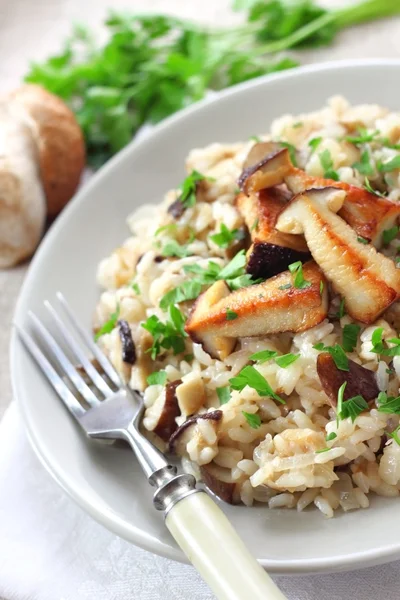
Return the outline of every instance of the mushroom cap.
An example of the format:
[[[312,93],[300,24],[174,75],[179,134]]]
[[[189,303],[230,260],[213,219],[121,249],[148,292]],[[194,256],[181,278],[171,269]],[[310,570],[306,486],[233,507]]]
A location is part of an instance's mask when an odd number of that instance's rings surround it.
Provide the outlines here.
[[[42,183],[47,201],[47,210],[49,218],[54,218],[62,209],[76,191],[85,163],[85,147],[82,132],[73,113],[62,100],[37,85],[28,84],[22,86],[5,97],[14,112],[29,125],[36,143],[38,152],[38,159]]]

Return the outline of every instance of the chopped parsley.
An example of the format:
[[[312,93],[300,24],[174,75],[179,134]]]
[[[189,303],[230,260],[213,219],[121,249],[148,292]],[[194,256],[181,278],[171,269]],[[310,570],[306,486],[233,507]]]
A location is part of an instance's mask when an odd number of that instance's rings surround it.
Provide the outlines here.
[[[137,284],[138,283],[133,281],[130,286],[134,290],[137,295],[140,295],[141,293],[139,285]]]
[[[252,428],[256,429],[260,427],[262,422],[260,416],[257,414],[250,413],[243,411],[242,412],[247,422]]]
[[[196,264],[184,266],[184,271],[196,274],[196,280],[209,285],[219,280],[225,280],[232,291],[240,288],[259,283],[262,279],[253,280],[249,274],[246,274],[244,269],[246,262],[245,250],[241,250],[230,262],[222,268],[216,263],[212,261],[208,262],[207,268],[203,268]]]
[[[400,439],[398,433],[400,429],[400,425],[392,432],[390,432],[386,431],[386,434],[391,438],[399,445],[400,445]]]
[[[378,328],[374,330],[371,339],[372,345],[371,352],[381,355],[386,356],[396,356],[400,355],[400,339],[396,338],[391,338],[385,341],[394,344],[394,346],[389,348],[385,347],[383,339],[383,328]]]
[[[353,352],[354,348],[356,347],[359,333],[361,329],[359,325],[355,324],[346,324],[343,329],[342,345],[344,350],[347,352]]]
[[[358,242],[365,245],[369,244],[369,240],[361,236],[358,236],[357,239]]]
[[[311,282],[305,280],[303,273],[303,265],[301,261],[297,261],[287,266],[289,270],[295,277],[293,284],[295,288],[302,289],[307,288],[311,286]]]
[[[339,422],[340,416],[342,409],[344,396],[344,392],[347,384],[346,380],[340,387],[338,391],[337,400],[336,417],[336,421],[337,427],[339,426]]]
[[[378,164],[378,170],[383,173],[390,172],[396,169],[400,169],[400,155],[397,155],[392,159],[384,163],[380,162]]]
[[[325,441],[331,441],[337,438],[337,434],[335,432],[331,432],[331,433],[327,435],[325,439],[327,440]]]
[[[308,145],[311,149],[312,153],[316,150],[322,141],[323,138],[321,137],[314,137],[316,138],[312,138],[308,143]]]
[[[368,405],[364,398],[360,394],[347,400],[342,402],[340,413],[338,410],[338,415],[340,419],[352,418],[351,419],[353,423],[357,416],[363,412],[363,411],[368,409]]]
[[[97,332],[94,337],[95,341],[96,341],[101,337],[106,334],[111,333],[115,328],[117,324],[120,314],[120,306],[121,305],[117,304],[116,310],[111,314],[109,320],[105,323],[103,325]]]
[[[319,154],[319,157],[321,165],[324,170],[324,177],[335,180],[335,181],[339,181],[339,176],[337,172],[333,168],[333,162],[331,154],[329,150],[325,149],[322,153]]]
[[[228,387],[218,387],[220,388],[216,388],[216,392],[219,399],[220,405],[226,404],[230,399],[231,395],[230,388]]]
[[[261,364],[278,356],[278,352],[270,350],[264,350],[253,354],[248,358],[251,360],[259,362]]]
[[[270,397],[282,404],[286,402],[276,394],[272,389],[270,385],[263,375],[256,370],[253,366],[249,365],[243,368],[236,377],[231,378],[229,382],[233,390],[242,391],[247,386],[248,386],[255,390],[261,397],[265,396]]]
[[[370,161],[370,156],[368,150],[364,150],[361,155],[360,162],[357,162],[352,165],[352,168],[356,169],[358,172],[366,176],[370,176],[374,174],[374,169]]]
[[[165,370],[161,370],[153,373],[147,377],[147,383],[150,385],[165,385],[165,384],[167,380],[167,374]]]
[[[166,293],[160,300],[160,308],[165,311],[168,307],[168,306],[197,298],[201,292],[202,288],[202,284],[195,280],[186,281],[180,285]]]
[[[171,223],[163,226],[161,226],[156,230],[154,235],[157,236],[162,233],[174,233],[177,231],[178,227],[179,226],[175,223]]]
[[[141,326],[149,332],[153,338],[153,342],[151,347],[145,352],[149,352],[153,361],[164,349],[168,350],[172,348],[174,355],[182,353],[185,349],[185,338],[187,335],[184,330],[185,318],[176,306],[172,305],[169,308],[168,322],[164,323],[155,315],[150,316]]]
[[[250,229],[251,232],[257,229],[259,224],[259,220],[257,217]]]
[[[187,362],[192,362],[194,359],[194,355],[192,354],[188,354],[184,355],[183,359]]]
[[[196,195],[198,184],[202,181],[208,179],[203,175],[194,169],[185,179],[179,186],[180,194],[178,200],[182,203],[185,208],[188,208],[194,206],[196,202]]]
[[[338,312],[337,314],[338,318],[340,318],[344,317],[346,313],[345,310],[345,300],[342,298],[340,303]]]
[[[316,350],[327,352],[330,353],[334,361],[337,368],[344,371],[349,371],[349,361],[343,349],[339,344],[335,344],[335,346],[326,346],[322,343],[318,343],[313,346]]]
[[[368,133],[368,130],[365,128],[359,128],[358,135],[354,136],[346,136],[345,139],[349,142],[357,145],[367,143],[374,141],[376,137],[380,134],[380,131],[376,130],[372,132]]]
[[[288,149],[289,154],[291,162],[292,162],[293,166],[297,167],[298,166],[297,162],[296,153],[296,147],[293,145],[287,142],[281,141],[277,142],[283,147]]]
[[[251,135],[249,139],[252,141],[256,142],[257,143],[261,143],[262,141],[260,137],[256,135]]]
[[[383,231],[382,239],[384,244],[387,245],[396,238],[399,232],[400,228],[398,226],[394,226],[391,228],[387,229]]]
[[[235,229],[230,231],[225,224],[221,222],[220,231],[221,232],[211,235],[210,238],[216,245],[222,248],[227,248],[233,241],[238,240],[244,239],[245,234],[244,234],[243,230]]]
[[[370,182],[368,178],[366,177],[365,176],[364,187],[365,189],[376,196],[383,198],[386,198],[386,195],[373,188],[372,187]]]
[[[227,307],[226,314],[226,320],[235,320],[238,316],[238,314],[232,310],[228,308]]]
[[[300,354],[297,354],[289,353],[275,358],[275,362],[278,366],[282,368],[286,368],[292,364],[299,358]]]
[[[175,240],[169,240],[164,246],[161,252],[162,256],[167,257],[173,257],[184,258],[189,256],[193,253],[188,250],[188,244],[181,245]]]
[[[386,392],[380,392],[378,396],[377,401],[378,411],[383,413],[390,414],[400,414],[400,396],[396,397],[387,396]]]
[[[326,452],[330,450],[332,448],[326,447],[325,448],[315,451],[316,454],[318,454]]]

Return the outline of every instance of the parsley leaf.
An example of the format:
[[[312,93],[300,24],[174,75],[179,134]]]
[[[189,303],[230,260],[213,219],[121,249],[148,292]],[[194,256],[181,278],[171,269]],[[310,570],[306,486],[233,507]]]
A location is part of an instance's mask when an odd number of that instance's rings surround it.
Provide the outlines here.
[[[289,354],[282,355],[275,358],[275,362],[278,366],[282,368],[286,368],[295,362],[300,356],[300,354],[287,353]]]
[[[340,303],[338,312],[337,314],[338,318],[342,318],[346,314],[345,309],[345,300],[342,298]]]
[[[321,153],[319,155],[321,165],[324,170],[324,177],[332,179],[339,182],[339,176],[337,172],[333,168],[333,160],[330,152],[327,148]]]
[[[325,441],[331,441],[337,438],[337,434],[335,432],[331,432],[331,433],[327,435],[325,439],[327,440]]]
[[[327,447],[316,451],[314,452],[317,454],[323,453],[328,451],[332,448]]]
[[[149,332],[153,337],[153,341],[152,345],[146,352],[150,353],[152,359],[155,360],[157,356],[164,349],[168,350],[172,348],[174,355],[182,353],[185,349],[185,338],[187,335],[184,330],[185,318],[176,306],[171,305],[169,308],[169,317],[166,323],[163,323],[155,314],[148,318],[141,326]]]
[[[370,160],[370,156],[368,150],[364,150],[361,155],[360,162],[357,162],[352,165],[352,168],[356,169],[358,172],[366,176],[370,176],[374,174],[374,169],[371,164]]]
[[[322,343],[318,343],[313,346],[316,350],[328,352],[330,353],[334,361],[337,368],[344,371],[349,371],[349,362],[347,357],[343,349],[339,344],[335,344],[335,346],[326,346]]]
[[[184,258],[190,256],[192,253],[188,249],[187,245],[181,245],[175,240],[171,240],[166,243],[161,252],[162,256],[167,257],[173,257]]]
[[[218,387],[220,388],[216,388],[217,395],[219,399],[220,405],[227,404],[225,403],[229,402],[231,396],[229,387]]]
[[[288,149],[289,154],[291,162],[292,162],[293,166],[297,167],[298,165],[296,155],[296,147],[293,145],[287,142],[281,141],[277,142],[283,147]]]
[[[252,428],[256,429],[260,427],[262,422],[260,416],[257,414],[250,413],[243,411],[242,412],[247,422]]]
[[[238,316],[238,314],[232,310],[231,310],[228,308],[227,307],[226,314],[226,320],[235,320]]]
[[[312,153],[316,150],[322,141],[324,139],[321,137],[314,137],[316,138],[312,138],[308,143],[308,145],[311,149]]]
[[[100,337],[104,335],[112,332],[116,326],[119,318],[120,312],[120,306],[121,305],[117,304],[116,310],[111,314],[109,320],[105,323],[103,325],[97,332],[94,337],[95,341],[97,341]]]
[[[398,433],[400,429],[400,425],[392,432],[390,432],[386,431],[386,434],[390,437],[399,445],[400,445],[400,439]]]
[[[131,288],[134,290],[137,295],[140,295],[141,293],[139,285],[135,282],[132,282],[131,284]]]
[[[340,411],[338,414],[340,419],[351,418],[352,422],[354,422],[357,416],[363,412],[363,411],[368,409],[368,405],[364,398],[360,394],[354,397],[342,402],[342,406]]]
[[[380,133],[377,129],[369,134],[366,128],[359,127],[358,135],[354,136],[346,136],[345,139],[349,142],[357,145],[367,143],[375,140],[375,139]]]
[[[278,352],[270,350],[265,350],[252,354],[249,358],[250,360],[257,361],[261,364],[278,356]]]
[[[185,208],[193,207],[196,202],[196,195],[198,184],[199,182],[208,179],[203,175],[194,169],[185,179],[179,186],[180,194],[178,200],[182,203]]]
[[[400,155],[397,155],[392,159],[384,163],[379,163],[378,166],[378,170],[383,173],[390,172],[397,169],[400,169]]]
[[[295,275],[293,284],[295,288],[302,289],[308,288],[312,285],[311,282],[305,280],[303,273],[303,265],[301,261],[298,261],[289,265],[288,264],[288,268],[291,273]]]
[[[220,233],[214,234],[210,236],[210,239],[218,246],[222,248],[227,248],[232,242],[236,240],[243,239],[244,233],[237,229],[229,230],[225,224],[221,223],[220,229]]]
[[[369,192],[375,195],[376,196],[383,198],[386,198],[386,195],[373,188],[372,187],[370,182],[368,178],[366,176],[364,183],[364,188]]]
[[[252,366],[248,365],[241,370],[237,376],[230,379],[229,382],[232,388],[232,389],[240,391],[244,389],[247,385],[255,390],[261,397],[264,396],[270,397],[282,404],[286,402],[274,392],[266,379]]]
[[[387,245],[396,238],[399,232],[400,228],[398,226],[394,226],[391,228],[387,229],[383,231],[382,239],[384,244]]]
[[[380,392],[377,399],[378,411],[383,413],[392,414],[400,414],[400,396],[396,397],[392,397],[388,396],[385,392]]]
[[[150,385],[165,385],[165,384],[167,380],[167,374],[165,370],[160,370],[160,371],[152,373],[147,378],[147,383]]]
[[[256,135],[253,135],[248,138],[256,143],[261,143],[262,141],[260,137]]]
[[[356,324],[346,324],[343,329],[342,345],[344,350],[347,352],[353,352],[354,348],[356,347],[359,333],[361,328]]]
[[[365,245],[369,244],[369,240],[361,236],[358,236],[357,239],[358,242]]]
[[[171,305],[180,303],[189,300],[196,299],[201,292],[202,288],[202,284],[195,280],[186,281],[180,285],[166,293],[161,299],[159,304],[161,309],[165,310]]]

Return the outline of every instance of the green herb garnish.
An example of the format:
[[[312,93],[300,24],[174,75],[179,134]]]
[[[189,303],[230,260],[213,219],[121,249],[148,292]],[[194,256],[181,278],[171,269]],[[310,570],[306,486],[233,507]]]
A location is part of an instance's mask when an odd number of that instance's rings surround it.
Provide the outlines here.
[[[332,448],[327,447],[316,451],[314,452],[317,454],[323,453],[328,451]]]
[[[357,416],[363,412],[363,411],[368,409],[368,405],[364,398],[360,394],[354,397],[342,402],[342,406],[340,412],[338,410],[338,414],[340,419],[351,418],[352,422],[354,422]]]
[[[280,285],[278,289],[282,290],[286,290],[291,288],[293,284],[289,283],[287,284],[281,286]]]
[[[308,288],[312,285],[311,282],[305,280],[303,273],[303,265],[301,261],[296,261],[298,262],[293,263],[288,266],[289,271],[295,276],[293,284],[295,288],[302,289]]]
[[[292,162],[293,166],[297,167],[296,148],[295,146],[287,142],[281,141],[277,142],[283,147],[288,149],[289,154],[291,162]]]
[[[292,126],[294,128],[298,128],[302,127],[304,123],[301,121],[297,121],[299,122],[295,122]]]
[[[340,387],[338,391],[337,399],[336,416],[336,420],[337,428],[339,425],[340,415],[342,410],[344,398],[344,392],[347,385],[347,384],[346,380]]]
[[[320,294],[322,297],[323,293],[324,287],[324,282],[322,281],[320,281]]]
[[[218,387],[220,388],[216,388],[217,395],[219,399],[220,405],[226,404],[230,399],[231,395],[230,388],[228,387]]]
[[[257,217],[250,229],[251,232],[257,229],[259,224],[259,220]]]
[[[330,353],[334,361],[337,368],[344,371],[349,371],[349,361],[342,347],[338,343],[334,346],[326,346],[322,343],[318,343],[313,346],[316,350],[328,352]]]
[[[312,153],[316,150],[322,141],[324,139],[321,137],[314,137],[316,138],[312,138],[308,143],[308,145],[311,149]]]
[[[252,141],[254,141],[256,143],[261,143],[262,141],[260,137],[256,135],[251,135],[249,139]]]
[[[270,397],[282,404],[286,402],[274,392],[266,379],[252,366],[246,366],[241,370],[237,376],[229,380],[232,389],[240,391],[244,389],[247,385],[255,390],[261,397],[264,396]]]
[[[276,357],[274,360],[277,365],[282,368],[286,368],[295,362],[300,356],[300,354],[297,354],[289,353],[284,355]]]
[[[134,290],[137,295],[140,295],[141,293],[139,285],[138,286],[137,282],[132,282],[131,284],[131,288]]]
[[[173,257],[184,258],[190,256],[192,253],[188,249],[188,245],[181,245],[175,240],[169,240],[164,246],[161,252],[162,256],[167,257]]]
[[[163,323],[155,314],[148,318],[141,326],[149,332],[153,337],[153,342],[151,347],[146,352],[150,353],[152,359],[155,360],[157,356],[164,349],[168,350],[172,348],[174,355],[182,353],[185,349],[185,338],[187,335],[184,330],[185,318],[176,306],[172,305],[169,308],[169,317],[166,323]]]
[[[227,307],[226,314],[226,320],[230,321],[231,320],[235,320],[238,316],[238,314],[232,310],[231,310],[228,308]]]
[[[380,392],[378,396],[377,401],[378,411],[383,413],[392,414],[400,414],[400,396],[394,397],[387,396],[386,392]]]
[[[384,244],[387,245],[396,238],[399,232],[400,228],[398,226],[394,226],[391,228],[387,229],[383,231],[382,239]]]
[[[340,318],[344,317],[346,313],[345,310],[345,300],[342,298],[340,303],[338,312],[337,314],[338,318]]]
[[[97,332],[94,337],[95,341],[96,341],[101,337],[106,334],[111,333],[115,328],[117,324],[119,318],[120,312],[120,306],[121,305],[117,304],[116,310],[111,314],[109,320],[105,323],[103,325]]]
[[[400,155],[397,155],[392,159],[384,163],[380,162],[378,165],[378,170],[383,173],[391,172],[392,171],[398,169],[400,169]]]
[[[150,385],[165,385],[165,384],[167,380],[167,374],[165,370],[161,370],[153,373],[147,377],[147,383]]]
[[[262,422],[260,416],[257,414],[250,413],[243,411],[242,412],[242,413],[246,419],[247,423],[253,428],[256,429],[260,427]]]
[[[342,343],[343,349],[347,352],[353,352],[354,348],[356,347],[359,333],[361,328],[355,324],[346,324],[343,329],[342,339]]]
[[[369,240],[361,236],[357,236],[357,241],[362,244],[366,245],[369,244]]]
[[[319,155],[321,165],[324,170],[324,177],[335,180],[335,181],[339,181],[339,176],[337,172],[333,169],[333,165],[334,165],[330,151],[326,149],[321,153]]]
[[[184,360],[189,363],[193,361],[194,359],[194,355],[190,353],[189,354],[185,354],[183,357]]]
[[[391,438],[400,446],[400,439],[398,433],[400,429],[400,425],[392,432],[390,432],[386,431],[386,434]]]
[[[331,432],[331,433],[327,435],[325,439],[327,440],[325,441],[331,441],[337,438],[337,434],[335,432]]]
[[[200,294],[202,290],[202,284],[195,280],[186,281],[180,285],[166,293],[160,300],[160,309],[166,310],[169,306],[174,304],[178,304],[185,301],[196,299]]]
[[[356,169],[358,172],[366,176],[369,176],[374,174],[374,169],[371,164],[369,152],[366,150],[364,151],[363,151],[361,155],[360,162],[357,162],[352,165],[352,168]]]
[[[253,354],[248,358],[251,360],[256,361],[260,363],[261,364],[278,356],[278,352],[270,350],[264,350]]]
[[[369,192],[375,195],[376,196],[383,198],[386,198],[386,195],[373,188],[372,187],[370,182],[368,178],[366,176],[364,183],[364,188]]]
[[[358,145],[361,144],[367,143],[375,140],[376,138],[380,133],[378,130],[368,133],[368,130],[365,128],[359,128],[358,135],[354,136],[346,136],[345,139],[351,143]]]
[[[233,241],[243,239],[245,234],[239,229],[229,230],[223,222],[220,227],[220,232],[216,234],[211,235],[210,238],[216,245],[222,248],[227,248]]]
[[[157,236],[162,233],[175,233],[178,229],[178,224],[174,223],[170,223],[163,226],[161,226],[156,230],[154,235]]]

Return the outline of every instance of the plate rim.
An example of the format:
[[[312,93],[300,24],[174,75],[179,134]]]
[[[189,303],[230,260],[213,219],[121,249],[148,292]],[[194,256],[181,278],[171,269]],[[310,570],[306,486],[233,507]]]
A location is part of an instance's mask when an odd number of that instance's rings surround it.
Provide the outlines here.
[[[36,268],[49,245],[57,235],[58,230],[62,228],[64,219],[78,210],[91,186],[97,185],[103,180],[119,161],[136,149],[144,148],[158,132],[163,131],[207,106],[241,91],[258,87],[277,80],[300,77],[305,74],[329,70],[364,68],[380,66],[400,68],[400,59],[390,58],[377,58],[373,59],[350,59],[320,62],[266,75],[228,88],[198,102],[170,116],[155,126],[149,134],[138,140],[133,139],[129,144],[112,158],[80,189],[46,233],[30,264],[17,298],[13,318],[9,349],[9,360],[12,392],[18,406],[30,444],[39,460],[46,470],[63,490],[87,513],[96,521],[120,537],[146,550],[175,561],[189,564],[188,558],[178,548],[174,548],[149,538],[144,531],[132,525],[128,531],[125,524],[116,514],[86,500],[84,495],[80,494],[64,471],[59,471],[52,463],[51,456],[43,449],[32,428],[24,403],[17,374],[18,368],[18,348],[16,331],[13,323],[18,321],[26,290],[35,276]],[[400,557],[400,539],[398,544],[390,544],[379,549],[362,551],[355,554],[341,554],[331,558],[303,559],[290,559],[284,562],[271,559],[258,559],[261,565],[272,573],[290,575],[317,573],[331,573],[356,569],[381,564]]]

